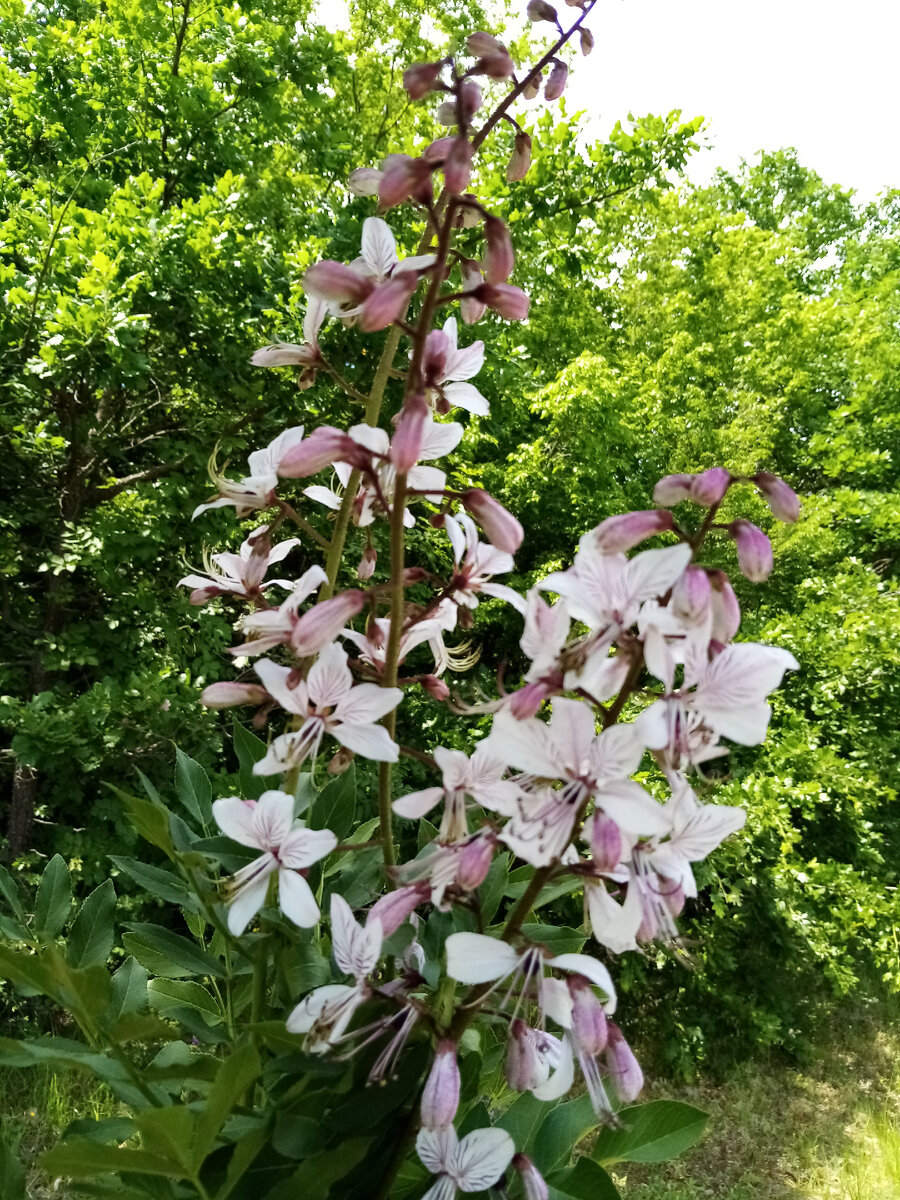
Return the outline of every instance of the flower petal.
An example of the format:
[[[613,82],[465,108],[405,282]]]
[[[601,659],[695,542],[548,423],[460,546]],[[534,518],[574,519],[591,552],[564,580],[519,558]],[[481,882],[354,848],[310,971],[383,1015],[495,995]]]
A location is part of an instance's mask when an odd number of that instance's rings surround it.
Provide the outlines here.
[[[451,934],[446,940],[447,974],[452,978],[462,983],[475,984],[499,979],[511,973],[517,965],[520,957],[515,949],[499,939],[480,934],[463,932]]]
[[[371,273],[380,279],[385,278],[398,262],[395,238],[390,228],[382,218],[370,217],[364,221],[361,242],[362,256]]]
[[[393,811],[399,816],[409,818],[420,818],[432,809],[444,796],[444,788],[435,786],[416,792],[408,794],[394,801],[392,805]]]
[[[611,1013],[615,1011],[616,995],[614,984],[607,968],[598,960],[588,955],[576,953],[568,953],[546,960],[546,965],[553,968],[582,975],[601,990],[607,998],[607,1010]]]
[[[331,734],[341,745],[373,761],[397,762],[399,758],[399,746],[392,739],[384,727],[372,724],[336,724],[328,729]]]
[[[301,928],[311,928],[318,922],[320,914],[319,907],[306,879],[296,871],[283,868],[279,870],[279,906],[282,912],[296,925]]]
[[[282,843],[279,852],[279,859],[282,865],[290,869],[303,869],[322,859],[330,853],[338,843],[336,835],[329,829],[314,830],[306,828],[296,828],[289,832]]]
[[[307,678],[307,684],[310,698],[318,709],[335,707],[350,691],[353,685],[352,677],[348,664],[347,652],[335,642],[324,647],[310,669]]]
[[[433,1130],[422,1128],[417,1135],[416,1144],[416,1151],[423,1165],[433,1174],[442,1174],[449,1170],[453,1162],[453,1158],[459,1143],[454,1127],[450,1125],[443,1128]]]
[[[265,848],[259,840],[254,818],[256,802],[243,800],[236,796],[216,800],[212,806],[213,817],[223,833],[241,844],[259,849]]]
[[[446,400],[453,406],[458,407],[475,415],[484,416],[489,415],[490,408],[487,400],[474,385],[464,382],[453,382],[445,385],[442,389]]]
[[[288,687],[287,680],[291,673],[290,669],[265,658],[258,661],[255,667],[256,673],[271,696],[286,711],[299,715],[306,715],[308,711],[307,690],[306,686],[302,681],[294,688]]]
[[[515,1145],[509,1133],[499,1128],[474,1130],[461,1139],[453,1156],[453,1163],[449,1173],[463,1192],[479,1192],[487,1189],[498,1181],[509,1165],[515,1153]]]
[[[538,1100],[546,1101],[559,1099],[569,1091],[574,1081],[574,1059],[571,1040],[567,1032],[562,1039],[558,1063],[556,1069],[544,1084],[531,1090]]]

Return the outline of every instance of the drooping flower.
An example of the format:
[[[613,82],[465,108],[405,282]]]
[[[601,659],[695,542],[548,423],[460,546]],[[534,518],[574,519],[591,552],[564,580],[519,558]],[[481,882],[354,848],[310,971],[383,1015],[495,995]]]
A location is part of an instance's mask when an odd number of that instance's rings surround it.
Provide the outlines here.
[[[506,771],[506,764],[494,756],[483,742],[470,758],[460,751],[438,746],[432,753],[443,776],[443,786],[429,788],[406,795],[393,802],[393,809],[398,815],[409,818],[421,818],[443,799],[445,806],[438,838],[444,842],[458,842],[468,835],[465,801],[467,797],[483,807],[509,815],[515,811],[515,805],[520,793],[518,785],[502,778]]]
[[[419,1158],[428,1170],[439,1178],[425,1194],[421,1200],[453,1200],[459,1190],[468,1193],[484,1191],[498,1182],[512,1160],[515,1150],[514,1142],[506,1131],[498,1128],[478,1129],[459,1139],[453,1125],[439,1129],[421,1129],[417,1136],[416,1147]]]
[[[314,926],[319,918],[319,909],[310,887],[300,872],[329,854],[337,844],[337,837],[329,830],[308,830],[302,821],[293,819],[294,798],[283,791],[271,790],[263,793],[258,801],[229,797],[213,803],[213,815],[222,832],[241,844],[261,850],[262,854],[237,872],[230,881],[228,900],[228,928],[237,937],[265,902],[271,876],[277,873],[280,908],[291,921],[303,928]]]
[[[318,604],[301,614],[299,610],[304,601],[328,579],[325,573],[318,565],[308,569],[296,584],[293,591],[278,608],[253,611],[243,617],[241,622],[243,633],[250,635],[250,640],[232,648],[230,652],[235,655],[254,655],[282,644],[290,643],[298,656],[314,653],[338,634],[342,626],[360,611],[364,603],[364,593],[354,590],[342,593]]]
[[[192,515],[192,520],[205,510],[226,506],[234,506],[238,517],[243,517],[255,510],[271,506],[275,500],[275,489],[278,483],[278,464],[294,445],[298,444],[303,438],[303,427],[293,427],[283,432],[264,449],[252,452],[248,460],[250,474],[239,481],[227,479],[216,468],[214,458],[210,459],[210,476],[218,491],[216,496],[196,507]]]
[[[200,605],[221,594],[228,593],[246,597],[252,592],[260,593],[271,586],[279,586],[293,589],[294,584],[286,580],[276,579],[262,582],[269,566],[284,559],[293,547],[301,544],[298,538],[287,539],[272,547],[268,540],[268,525],[263,525],[250,534],[242,544],[238,554],[224,552],[211,555],[209,573],[205,575],[191,574],[181,579],[178,586],[189,586],[194,589],[190,598],[191,604]]]
[[[452,546],[455,566],[454,574],[450,584],[451,596],[455,603],[473,609],[478,606],[480,594],[503,599],[521,613],[525,613],[526,599],[508,586],[491,582],[494,575],[507,573],[515,568],[512,554],[493,546],[490,542],[481,542],[474,522],[465,512],[453,516],[444,516],[444,526]]]
[[[304,389],[312,385],[316,377],[316,369],[322,365],[323,359],[318,340],[318,334],[328,310],[325,301],[315,297],[309,297],[303,323],[303,332],[304,342],[300,344],[278,342],[265,346],[254,352],[251,358],[251,364],[270,368],[290,365],[304,367],[299,377],[299,386]]]
[[[452,407],[459,407],[477,415],[486,416],[489,412],[488,402],[475,386],[467,382],[480,371],[484,361],[485,350],[483,341],[479,340],[466,347],[458,347],[457,319],[451,317],[444,325],[442,331],[434,331],[429,337],[424,366],[427,387],[426,396],[439,412],[447,412]]]

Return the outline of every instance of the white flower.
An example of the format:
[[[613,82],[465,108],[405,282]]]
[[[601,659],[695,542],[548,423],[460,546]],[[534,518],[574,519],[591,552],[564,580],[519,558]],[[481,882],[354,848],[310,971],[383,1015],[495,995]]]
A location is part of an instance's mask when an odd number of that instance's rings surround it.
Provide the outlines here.
[[[473,609],[479,604],[478,595],[483,594],[505,600],[521,613],[526,611],[526,599],[507,586],[490,582],[493,575],[509,573],[515,567],[512,555],[480,540],[476,525],[469,515],[462,512],[456,516],[446,515],[443,521],[453,550],[455,570],[450,586],[452,599],[458,604]]]
[[[459,1139],[452,1125],[438,1130],[421,1129],[416,1140],[417,1153],[424,1166],[439,1178],[424,1196],[422,1200],[453,1200],[458,1191],[471,1193],[484,1191],[496,1183],[507,1169],[515,1153],[515,1145],[510,1135],[504,1130],[493,1128],[476,1130]]]
[[[369,683],[354,685],[345,650],[333,643],[322,651],[310,669],[307,678],[292,688],[287,685],[291,670],[264,658],[256,665],[256,672],[271,696],[287,711],[304,719],[300,728],[276,738],[271,744],[265,757],[254,765],[254,774],[269,775],[295,767],[311,755],[315,756],[322,738],[326,732],[350,750],[377,761],[397,761],[400,749],[382,726],[374,724],[398,705],[403,696],[400,688],[385,688]]]
[[[475,386],[467,382],[480,371],[484,361],[485,349],[483,341],[479,340],[466,347],[458,347],[457,323],[455,318],[449,318],[442,330],[446,352],[446,357],[436,386],[449,406],[456,406],[477,415],[485,416],[489,414],[489,404]]]
[[[435,658],[435,673],[440,674],[446,666],[447,652],[442,640],[443,633],[456,628],[456,609],[451,600],[443,600],[431,615],[403,630],[400,637],[398,652],[398,663],[403,663],[407,655],[416,647],[425,642],[430,642]],[[383,673],[390,633],[390,617],[378,617],[366,627],[371,629],[371,634],[359,633],[351,629],[342,629],[342,636],[356,645],[361,661],[374,669],[379,676]]]
[[[237,516],[242,517],[256,509],[268,507],[274,502],[274,493],[278,483],[277,467],[280,461],[289,450],[303,440],[303,427],[293,427],[283,432],[264,449],[251,453],[248,460],[250,475],[239,481],[230,480],[218,474],[212,459],[210,463],[210,476],[218,491],[218,495],[198,506],[192,514],[192,519],[208,509],[231,505],[235,507]]]
[[[314,926],[319,918],[319,908],[306,879],[298,872],[325,857],[337,844],[337,837],[329,830],[310,830],[300,821],[293,821],[294,799],[284,791],[273,790],[264,792],[258,801],[229,797],[213,803],[213,815],[223,834],[242,844],[260,849],[263,853],[236,873],[231,881],[228,902],[228,927],[235,936],[241,934],[251,919],[264,904],[271,875],[277,871],[280,909],[297,925],[304,928]]]
[[[493,756],[483,743],[470,757],[459,751],[438,746],[432,753],[443,777],[443,786],[427,788],[404,796],[393,802],[393,811],[404,818],[422,818],[443,798],[445,805],[439,835],[442,842],[457,842],[467,837],[466,800],[467,796],[483,807],[509,815],[515,811],[515,805],[520,793],[518,785],[502,778],[506,770],[506,764]]]
[[[251,640],[232,649],[234,655],[250,655],[257,654],[289,641],[294,630],[300,619],[299,609],[303,602],[328,579],[323,569],[317,565],[308,569],[295,584],[291,593],[277,609],[267,609],[246,614],[241,621],[242,630]]]
[[[298,538],[286,539],[264,552],[269,543],[260,539],[265,539],[268,529],[268,525],[263,525],[250,534],[242,544],[238,554],[227,552],[212,554],[209,575],[191,574],[180,580],[178,586],[189,586],[195,589],[191,596],[191,604],[201,604],[214,597],[225,592],[245,597],[251,589],[261,591],[276,585],[292,589],[294,584],[286,580],[276,579],[262,582],[269,566],[284,559],[293,547],[301,544]]]
[[[533,946],[518,949],[498,939],[482,934],[464,932],[449,935],[445,944],[448,976],[462,983],[475,984],[501,980],[511,975],[521,975],[527,985],[533,980],[543,980],[544,967],[582,976],[596,986],[605,994],[607,1011],[615,1012],[616,998],[614,986],[607,968],[596,959],[584,954],[570,953],[554,956],[548,956],[541,947]],[[545,1007],[547,993],[540,988],[539,1002]]]

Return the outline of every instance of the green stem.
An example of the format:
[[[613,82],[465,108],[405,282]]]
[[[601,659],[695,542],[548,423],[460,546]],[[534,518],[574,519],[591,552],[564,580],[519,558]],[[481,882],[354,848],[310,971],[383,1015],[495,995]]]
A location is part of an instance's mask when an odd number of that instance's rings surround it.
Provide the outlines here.
[[[383,687],[395,687],[397,683],[400,645],[403,622],[405,552],[405,529],[403,523],[406,498],[406,474],[397,474],[390,520],[390,624],[382,682]],[[393,867],[397,861],[393,842],[391,796],[392,763],[383,761],[379,767],[379,822],[385,868]],[[396,729],[396,709],[384,717],[383,724],[393,740]]]

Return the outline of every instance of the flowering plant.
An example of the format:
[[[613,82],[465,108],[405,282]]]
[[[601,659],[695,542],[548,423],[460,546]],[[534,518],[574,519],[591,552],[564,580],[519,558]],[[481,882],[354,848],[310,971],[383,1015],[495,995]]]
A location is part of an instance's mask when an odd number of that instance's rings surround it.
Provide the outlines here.
[[[122,798],[138,831],[170,859],[175,871],[120,857],[116,865],[181,910],[194,940],[142,921],[122,937],[129,956],[111,979],[102,965],[111,946],[111,884],[87,899],[59,949],[71,904],[61,859],[49,865],[29,923],[9,877],[2,880],[22,948],[2,951],[7,976],[68,1006],[86,1039],[18,1050],[36,1061],[77,1062],[98,1073],[136,1113],[124,1126],[74,1129],[46,1162],[88,1196],[426,1196],[431,1200],[496,1188],[531,1199],[616,1193],[602,1165],[646,1150],[642,1128],[684,1147],[702,1130],[702,1116],[682,1105],[635,1106],[643,1072],[620,1027],[613,959],[646,943],[678,943],[677,915],[697,890],[691,868],[744,823],[743,810],[707,802],[703,763],[766,737],[770,694],[797,662],[777,646],[735,642],[741,614],[726,572],[702,563],[709,538],[732,539],[741,573],[762,582],[772,567],[768,538],[745,518],[718,519],[734,487],[757,487],[779,519],[796,520],[798,500],[784,481],[764,472],[743,480],[720,468],[659,480],[652,509],[609,518],[583,536],[572,566],[538,581],[524,597],[505,583],[524,535],[518,520],[482,488],[450,485],[442,465],[465,433],[454,408],[488,420],[490,406],[474,384],[486,350],[466,333],[489,309],[506,321],[526,319],[530,300],[514,283],[515,252],[506,226],[472,191],[477,151],[503,121],[515,130],[508,178],[526,177],[532,140],[511,111],[518,99],[556,100],[566,87],[568,43],[593,48],[585,22],[595,0],[578,1],[568,28],[550,4],[530,0],[528,17],[556,31],[536,66],[520,71],[497,37],[473,32],[462,56],[409,67],[403,84],[414,101],[439,96],[438,120],[452,130],[423,149],[350,174],[350,191],[423,226],[416,253],[401,258],[387,218],[367,216],[354,262],[320,261],[306,271],[304,342],[268,345],[253,357],[261,367],[296,366],[302,390],[326,373],[365,411],[350,429],[292,427],[249,458],[249,475],[236,481],[210,466],[216,493],[196,508],[270,514],[236,552],[213,554],[207,572],[182,579],[197,606],[225,595],[246,606],[234,655],[241,677],[209,684],[201,698],[210,707],[252,706],[274,733],[267,745],[236,725],[242,794],[216,798],[198,765],[179,755],[175,786],[184,813],[171,812],[158,795]],[[485,598],[507,605],[527,663],[520,686],[468,705],[452,694],[447,676],[473,663],[465,648],[446,645]],[[407,744],[401,704],[413,692],[491,726],[468,754],[457,747]],[[326,321],[384,336],[377,368],[332,361],[319,339]],[[414,526],[446,545],[446,573],[409,560],[407,536]],[[560,896],[583,896],[583,928],[559,927],[546,915]],[[404,754],[432,772],[431,785],[403,794],[394,768]],[[168,1038],[173,1020],[195,1041],[171,1040],[140,1066],[125,1044]],[[265,580],[270,565],[296,561],[315,546],[324,554],[296,579]],[[600,1126],[594,1154],[570,1161],[579,1140]],[[505,93],[480,127],[486,86]],[[356,794],[357,761],[375,793]]]

